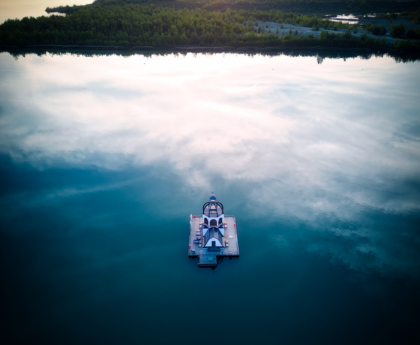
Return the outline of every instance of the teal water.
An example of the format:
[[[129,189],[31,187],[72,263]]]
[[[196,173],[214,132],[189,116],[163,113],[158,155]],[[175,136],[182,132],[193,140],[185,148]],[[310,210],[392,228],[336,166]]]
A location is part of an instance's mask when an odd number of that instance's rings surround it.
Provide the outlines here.
[[[397,63],[390,58],[325,59],[320,65],[315,57],[304,57],[221,54],[127,56],[28,55],[16,59],[7,53],[0,53],[0,216],[3,326],[10,343],[45,344],[176,344],[181,343],[220,344],[406,344],[418,339],[420,268],[420,117],[420,63]],[[214,270],[200,268],[187,255],[190,214],[198,214],[213,190],[225,207],[225,213],[236,215],[241,255],[238,260],[226,260]]]

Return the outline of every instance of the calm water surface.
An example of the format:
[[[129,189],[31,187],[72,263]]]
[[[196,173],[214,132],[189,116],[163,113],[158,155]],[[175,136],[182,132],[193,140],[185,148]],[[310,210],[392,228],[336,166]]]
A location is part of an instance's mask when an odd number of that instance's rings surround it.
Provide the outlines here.
[[[407,344],[418,338],[420,271],[420,78],[420,63],[397,63],[390,58],[354,59],[326,59],[319,65],[315,57],[300,57],[221,54],[213,55],[117,56],[29,55],[15,59],[7,53],[0,53],[0,208],[3,328],[15,343],[64,344],[242,344]],[[237,220],[241,257],[237,260],[226,260],[214,271],[197,268],[197,261],[187,259],[189,214],[198,214],[212,191]]]

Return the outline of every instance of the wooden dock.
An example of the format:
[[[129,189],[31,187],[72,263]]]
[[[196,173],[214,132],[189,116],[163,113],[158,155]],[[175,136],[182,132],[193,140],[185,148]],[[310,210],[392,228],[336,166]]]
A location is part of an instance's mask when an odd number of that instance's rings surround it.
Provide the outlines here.
[[[193,241],[196,239],[197,229],[201,238],[203,234],[202,229],[202,223],[203,221],[202,216],[195,216],[191,215],[188,255],[191,258],[199,258],[198,267],[215,267],[222,258],[227,257],[231,258],[235,257],[239,257],[239,248],[236,221],[234,216],[225,216],[224,230],[224,243],[225,247],[214,250],[210,250],[202,247],[201,241],[197,245]]]

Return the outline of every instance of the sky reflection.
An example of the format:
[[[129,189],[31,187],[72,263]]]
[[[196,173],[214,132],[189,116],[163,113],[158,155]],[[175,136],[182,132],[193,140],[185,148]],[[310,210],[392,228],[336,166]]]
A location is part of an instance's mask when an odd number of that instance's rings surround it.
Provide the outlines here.
[[[1,79],[0,86],[0,152],[18,163],[28,163],[42,171],[57,166],[104,169],[119,172],[130,166],[143,167],[165,165],[189,187],[202,191],[216,190],[221,194],[235,186],[238,198],[246,198],[245,207],[252,217],[277,217],[290,223],[303,221],[311,230],[269,235],[282,246],[296,244],[308,252],[325,255],[358,271],[377,270],[384,275],[407,275],[418,280],[420,256],[418,249],[420,238],[416,228],[419,220],[420,122],[418,116],[420,84],[417,77],[420,72],[420,63],[398,64],[389,58],[334,60],[326,59],[320,66],[314,57],[253,56],[226,54],[146,57],[139,55],[129,57],[29,56],[15,60],[3,52],[0,56]]]

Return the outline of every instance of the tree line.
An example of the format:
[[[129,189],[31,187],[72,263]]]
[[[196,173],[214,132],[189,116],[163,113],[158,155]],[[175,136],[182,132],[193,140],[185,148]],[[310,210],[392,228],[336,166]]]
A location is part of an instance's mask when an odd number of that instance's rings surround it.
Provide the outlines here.
[[[128,5],[86,6],[66,16],[32,17],[19,20],[8,20],[0,26],[0,46],[20,46],[52,44],[68,45],[143,46],[187,45],[278,46],[313,46],[320,45],[334,47],[388,49],[389,45],[382,39],[373,39],[366,34],[359,38],[352,35],[349,29],[345,34],[335,34],[331,32],[322,32],[320,38],[292,33],[282,36],[258,30],[258,21],[267,21],[333,30],[339,28],[351,29],[348,24],[336,23],[314,15],[310,16],[278,11],[234,11],[229,9],[225,12],[210,12],[202,9],[190,10],[175,10],[167,7],[127,4]],[[409,42],[395,46],[398,49],[414,52],[420,52],[419,45]]]

